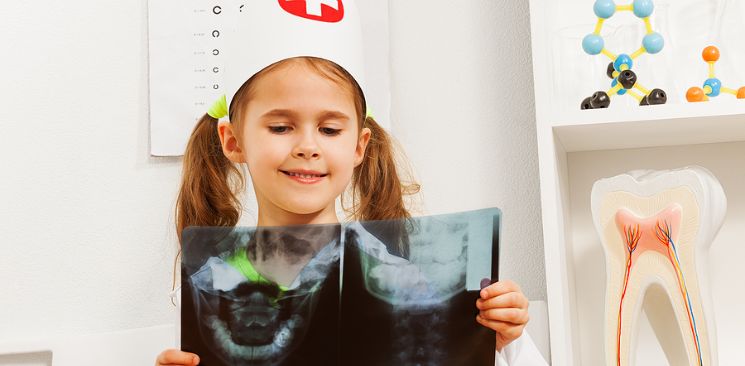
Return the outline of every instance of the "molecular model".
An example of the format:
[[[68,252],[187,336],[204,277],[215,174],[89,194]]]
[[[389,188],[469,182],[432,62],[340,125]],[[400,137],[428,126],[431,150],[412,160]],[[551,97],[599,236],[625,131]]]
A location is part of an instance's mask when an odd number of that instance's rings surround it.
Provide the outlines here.
[[[581,109],[588,109],[607,108],[610,104],[610,98],[616,94],[621,95],[628,94],[634,97],[641,106],[663,104],[668,100],[666,94],[662,89],[654,89],[650,91],[642,86],[637,81],[637,75],[631,70],[635,59],[645,53],[655,54],[661,51],[664,45],[664,39],[659,33],[654,32],[649,18],[653,12],[654,5],[652,0],[634,0],[632,4],[624,5],[616,5],[613,0],[596,0],[593,10],[599,19],[594,32],[585,36],[582,42],[582,47],[587,54],[594,55],[603,54],[611,60],[607,68],[607,76],[612,79],[611,88],[608,92],[598,91],[582,101]],[[600,34],[604,21],[614,15],[616,11],[631,11],[645,22],[646,32],[642,42],[642,47],[630,55],[624,54],[616,55],[605,49],[604,40]],[[638,90],[641,94],[636,93],[633,89]]]
[[[714,64],[719,60],[720,54],[718,48],[714,46],[707,46],[702,53],[702,57],[709,65],[709,78],[703,83],[703,89],[698,87],[691,87],[686,94],[686,99],[690,102],[697,102],[708,101],[710,97],[716,97],[722,92],[734,95],[739,99],[745,99],[745,86],[736,91],[729,88],[723,87],[721,81],[715,77]]]

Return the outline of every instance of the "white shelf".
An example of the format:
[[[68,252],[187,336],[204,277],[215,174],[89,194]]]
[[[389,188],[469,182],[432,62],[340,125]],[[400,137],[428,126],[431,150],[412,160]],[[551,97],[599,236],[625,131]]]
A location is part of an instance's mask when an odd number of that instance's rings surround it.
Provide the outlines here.
[[[642,56],[638,65],[646,87],[660,87],[668,93],[668,104],[639,107],[626,97],[613,99],[609,109],[579,110],[581,100],[596,90],[607,90],[607,79],[603,80],[607,59],[584,56],[579,45],[583,36],[593,31],[593,0],[530,0],[532,46],[541,198],[552,365],[604,365],[603,334],[605,286],[604,256],[592,223],[589,202],[593,182],[635,169],[672,169],[692,165],[704,166],[714,173],[723,185],[730,206],[724,224],[712,247],[711,276],[717,322],[719,365],[738,364],[745,339],[740,329],[745,328],[745,317],[740,310],[745,304],[745,294],[730,289],[743,287],[738,278],[745,278],[745,269],[735,258],[745,257],[745,248],[740,242],[745,233],[745,141],[745,102],[725,94],[705,103],[687,103],[684,96],[687,88],[703,81],[706,66],[700,59],[700,51],[709,41],[706,31],[713,23],[722,0],[655,0],[657,17],[653,19],[654,27],[666,37],[666,50],[659,54]],[[734,16],[725,19],[720,47],[728,53],[717,66],[721,76],[729,86],[745,84],[745,75],[740,67],[745,61],[741,38],[745,28],[741,20],[745,14],[745,2],[729,1],[727,11]],[[616,30],[607,29],[607,44],[619,52],[639,48],[639,41],[633,32],[636,20],[626,14],[610,21]],[[647,357],[643,365],[661,356],[647,345],[655,336],[647,334],[637,350],[637,357]],[[632,0],[616,0],[616,4],[629,4]]]
[[[603,345],[604,333],[605,279],[605,256],[593,223],[590,205],[590,192],[595,181],[636,169],[665,169],[678,168],[694,164],[706,167],[717,177],[727,196],[727,212],[724,222],[709,251],[709,280],[707,285],[711,293],[716,326],[719,366],[741,365],[742,347],[745,343],[745,334],[741,331],[745,324],[745,315],[742,311],[745,299],[741,291],[745,270],[741,263],[745,250],[741,238],[745,237],[745,168],[745,141],[697,145],[689,145],[632,149],[576,152],[567,154],[567,195],[564,205],[567,209],[564,228],[567,276],[570,280],[568,303],[571,316],[575,317],[571,324],[572,332],[578,345],[578,352],[573,363],[553,363],[557,365],[605,365]],[[634,354],[643,359],[635,365],[666,366],[664,362],[650,362],[653,359],[665,358],[651,329],[644,333],[645,324],[643,320]]]
[[[547,117],[553,127],[602,124],[626,122],[669,120],[682,119],[696,117],[739,116],[743,119],[741,123],[745,124],[745,100],[740,100],[724,96],[715,100],[697,103],[672,104],[616,109],[579,110],[579,106],[575,112],[567,112]]]
[[[549,122],[552,126],[554,132],[566,152],[636,148],[654,146],[667,146],[727,142],[745,141],[745,100],[735,100],[734,103],[698,103],[678,105],[665,105],[642,107],[620,113],[607,109],[578,111],[574,113],[562,115],[558,118]]]

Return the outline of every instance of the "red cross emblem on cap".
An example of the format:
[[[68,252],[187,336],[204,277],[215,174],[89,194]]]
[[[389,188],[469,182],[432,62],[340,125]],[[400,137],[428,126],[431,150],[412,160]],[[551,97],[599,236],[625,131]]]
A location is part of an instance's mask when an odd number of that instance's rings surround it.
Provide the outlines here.
[[[338,22],[344,18],[344,8],[341,0],[279,0],[279,4],[286,12],[303,18],[330,23]]]

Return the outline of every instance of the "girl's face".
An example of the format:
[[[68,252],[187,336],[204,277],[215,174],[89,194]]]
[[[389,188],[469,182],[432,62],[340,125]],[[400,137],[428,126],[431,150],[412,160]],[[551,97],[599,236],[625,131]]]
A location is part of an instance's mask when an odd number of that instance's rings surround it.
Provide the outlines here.
[[[246,162],[250,172],[259,207],[259,225],[286,225],[308,223],[336,222],[335,199],[344,191],[351,179],[354,168],[361,163],[371,132],[366,128],[359,131],[358,120],[351,89],[321,74],[300,62],[290,62],[268,72],[256,81],[250,99],[244,110],[243,119],[238,125],[242,131],[232,131],[232,124],[221,124],[219,130],[225,154],[234,162]]]

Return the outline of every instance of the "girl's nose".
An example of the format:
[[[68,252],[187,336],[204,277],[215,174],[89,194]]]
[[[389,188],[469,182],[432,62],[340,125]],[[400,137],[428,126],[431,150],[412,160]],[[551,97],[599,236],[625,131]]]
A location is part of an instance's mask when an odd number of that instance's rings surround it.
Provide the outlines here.
[[[312,133],[304,133],[301,138],[296,145],[292,153],[294,157],[308,159],[318,158],[320,155],[320,150],[318,145]]]

